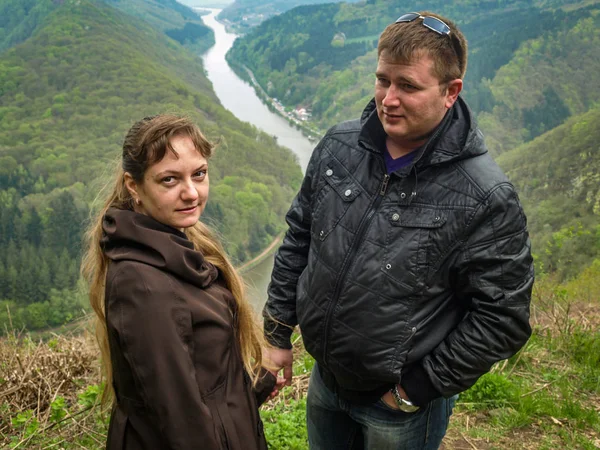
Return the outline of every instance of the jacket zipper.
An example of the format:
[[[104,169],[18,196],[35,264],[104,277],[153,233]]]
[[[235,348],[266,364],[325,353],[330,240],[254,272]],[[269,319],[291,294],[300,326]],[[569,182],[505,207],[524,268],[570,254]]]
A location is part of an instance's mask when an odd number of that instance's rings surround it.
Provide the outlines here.
[[[368,225],[372,219],[375,212],[378,208],[387,190],[390,175],[385,173],[378,195],[373,202],[369,211],[363,218],[362,222],[359,226],[359,230],[348,255],[345,260],[336,283],[333,296],[326,311],[324,330],[323,357],[327,366],[327,355],[329,335],[329,325],[334,308],[338,302],[340,293],[350,265],[361,242],[365,231]],[[415,161],[413,161],[413,166],[416,171],[416,165],[428,149],[430,145],[440,133],[445,126],[443,125],[438,127],[434,133],[427,142],[423,150]],[[411,337],[415,334],[416,330],[413,330]],[[444,120],[449,120],[446,115]]]
[[[329,325],[333,311],[337,303],[350,265],[362,241],[363,236],[368,226],[380,204],[387,190],[390,175],[386,173],[382,181],[378,194],[367,213],[363,218],[355,239],[349,253],[345,259],[336,283],[333,296],[326,311],[324,330],[323,357],[327,365],[327,354],[329,335]]]

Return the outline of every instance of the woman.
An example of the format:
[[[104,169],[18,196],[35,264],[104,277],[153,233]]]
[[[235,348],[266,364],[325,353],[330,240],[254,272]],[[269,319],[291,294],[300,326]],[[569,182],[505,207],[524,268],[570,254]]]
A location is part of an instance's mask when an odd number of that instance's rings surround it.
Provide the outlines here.
[[[228,260],[221,246],[199,219],[206,205],[209,189],[208,163],[213,147],[188,119],[168,114],[142,119],[130,129],[123,144],[122,162],[114,189],[88,234],[89,246],[82,270],[90,284],[90,302],[98,317],[97,336],[105,366],[108,392],[114,402],[107,442],[107,449],[267,449],[257,404],[270,394],[275,381],[273,376],[261,369],[262,334],[254,322],[251,308],[244,298],[243,283]]]

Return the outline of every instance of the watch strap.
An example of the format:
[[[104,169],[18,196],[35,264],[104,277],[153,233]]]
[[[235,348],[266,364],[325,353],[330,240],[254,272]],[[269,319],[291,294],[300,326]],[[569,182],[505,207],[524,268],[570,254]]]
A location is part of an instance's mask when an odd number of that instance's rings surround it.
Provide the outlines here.
[[[399,385],[395,384],[391,391],[394,398],[397,404],[398,408],[402,408],[402,406],[404,403],[404,401],[400,395],[399,391],[398,390],[398,386]]]
[[[402,398],[400,394],[398,388],[397,384],[392,388],[391,392],[396,402],[399,409],[405,412],[413,412],[419,409],[419,407],[415,405],[411,402]]]

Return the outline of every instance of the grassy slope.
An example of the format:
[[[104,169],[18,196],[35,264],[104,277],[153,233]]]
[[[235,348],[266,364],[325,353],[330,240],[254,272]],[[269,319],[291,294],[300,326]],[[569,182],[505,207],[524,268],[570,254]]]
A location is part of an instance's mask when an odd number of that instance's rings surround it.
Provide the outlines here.
[[[600,283],[596,282],[593,291],[596,300],[590,302],[577,295],[577,284],[559,286],[545,279],[536,283],[532,311],[533,336],[521,352],[514,357],[495,366],[491,373],[482,377],[474,387],[461,395],[444,442],[444,450],[491,449],[530,450],[594,450],[600,445],[600,301]],[[12,449],[41,449],[55,444],[69,450],[83,447],[89,450],[103,449],[107,430],[107,415],[102,415],[97,405],[99,388],[97,352],[90,336],[55,336],[44,343],[33,342],[23,336],[0,340],[0,356],[4,362],[0,369],[0,392],[5,393],[0,404],[0,444]],[[294,377],[292,385],[263,407],[261,413],[265,426],[265,433],[272,450],[308,450],[305,423],[305,396],[313,360],[302,348],[301,341],[295,343]],[[600,274],[600,264],[590,276],[596,279]]]

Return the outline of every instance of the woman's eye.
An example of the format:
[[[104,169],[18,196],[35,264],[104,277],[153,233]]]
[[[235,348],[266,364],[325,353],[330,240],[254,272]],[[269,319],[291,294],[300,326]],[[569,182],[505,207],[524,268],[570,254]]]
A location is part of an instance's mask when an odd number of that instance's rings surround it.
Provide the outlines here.
[[[174,177],[172,176],[166,176],[168,177],[164,177],[161,181],[164,183],[168,184],[173,182],[174,181]]]
[[[206,176],[207,170],[200,170],[194,174],[194,177],[199,178],[204,178],[202,177]]]

